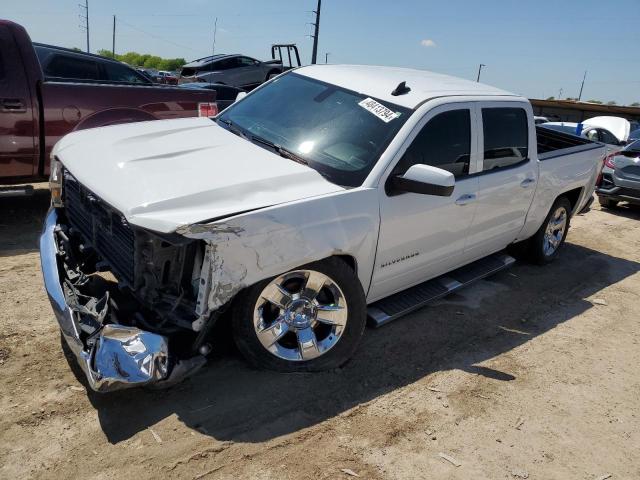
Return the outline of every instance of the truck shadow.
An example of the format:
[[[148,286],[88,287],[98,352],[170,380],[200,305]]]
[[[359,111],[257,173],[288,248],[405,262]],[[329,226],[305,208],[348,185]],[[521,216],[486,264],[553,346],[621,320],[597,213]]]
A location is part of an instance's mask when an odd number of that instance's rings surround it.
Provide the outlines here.
[[[167,391],[131,390],[102,395],[89,392],[89,399],[97,411],[102,429],[111,443],[120,442],[172,415],[176,415],[185,425],[221,441],[259,442],[297,431],[336,416],[352,408],[421,379],[435,372],[458,369],[496,381],[514,381],[519,371],[500,371],[479,364],[511,350],[579,315],[594,306],[586,299],[608,286],[624,279],[640,270],[640,263],[615,257],[573,244],[567,244],[562,254],[555,263],[543,268],[523,264],[489,278],[435,306],[425,308],[378,330],[367,330],[362,343],[353,360],[341,369],[327,373],[287,375],[251,369],[232,351],[211,360],[203,370],[182,384]]]
[[[38,250],[38,238],[42,229],[43,220],[50,203],[49,189],[35,187],[33,195],[17,197],[0,198],[0,257],[30,253]]]

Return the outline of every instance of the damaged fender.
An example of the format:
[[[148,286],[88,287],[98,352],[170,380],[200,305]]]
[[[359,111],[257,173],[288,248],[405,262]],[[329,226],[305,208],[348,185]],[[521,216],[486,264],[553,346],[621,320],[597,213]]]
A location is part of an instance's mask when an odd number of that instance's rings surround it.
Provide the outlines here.
[[[195,224],[178,228],[176,232],[190,238],[204,240],[207,244],[201,272],[197,306],[198,316],[204,318],[228,302],[242,289],[255,283],[293,269],[305,264],[335,255],[347,255],[356,259],[357,273],[364,291],[368,289],[373,269],[379,226],[379,214],[376,189],[358,188],[335,193],[321,198],[316,197],[241,214],[237,216],[205,224]]]

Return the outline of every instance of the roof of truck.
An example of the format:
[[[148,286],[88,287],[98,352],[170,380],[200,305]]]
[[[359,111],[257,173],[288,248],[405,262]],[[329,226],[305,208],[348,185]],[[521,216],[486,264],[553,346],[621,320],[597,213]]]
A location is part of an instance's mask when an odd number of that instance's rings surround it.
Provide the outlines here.
[[[460,78],[423,70],[395,67],[358,65],[312,65],[299,68],[295,72],[312,78],[339,86],[408,108],[415,108],[425,101],[431,98],[445,96],[520,96],[491,86]],[[403,81],[411,90],[407,93],[395,96],[390,93]]]

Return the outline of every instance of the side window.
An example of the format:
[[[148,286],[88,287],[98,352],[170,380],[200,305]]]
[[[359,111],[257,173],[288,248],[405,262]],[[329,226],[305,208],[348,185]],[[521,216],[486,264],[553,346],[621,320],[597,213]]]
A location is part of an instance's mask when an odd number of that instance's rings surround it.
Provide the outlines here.
[[[64,55],[54,55],[46,67],[44,71],[45,76],[70,79],[89,80],[98,80],[98,67],[96,61]]]
[[[237,67],[237,59],[235,58],[226,58],[228,59],[223,59],[218,61],[213,64],[213,70],[216,71],[232,69]]]
[[[422,129],[413,141],[393,171],[393,175],[403,174],[411,166],[415,164],[423,164],[437,167],[449,171],[457,177],[469,174],[471,134],[470,109],[459,109],[441,113],[433,117]]]
[[[253,66],[255,63],[253,59],[246,57],[239,57],[238,60],[239,66],[242,67]]]
[[[483,171],[507,167],[518,163],[526,159],[528,154],[528,124],[525,110],[520,108],[482,108],[484,143],[484,154]]]
[[[105,75],[105,80],[114,82],[135,83],[150,83],[143,79],[132,69],[124,65],[109,62],[105,62],[102,64]]]
[[[610,132],[604,129],[600,129],[600,133],[601,141],[608,144],[615,145],[619,144],[619,140]]]
[[[597,142],[601,141],[599,134],[597,129],[591,129],[586,132],[585,137],[590,140],[593,141]]]

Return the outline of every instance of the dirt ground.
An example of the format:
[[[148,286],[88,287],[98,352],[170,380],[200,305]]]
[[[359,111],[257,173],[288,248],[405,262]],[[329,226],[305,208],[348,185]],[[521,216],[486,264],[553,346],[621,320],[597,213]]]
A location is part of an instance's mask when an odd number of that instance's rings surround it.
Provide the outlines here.
[[[282,375],[250,369],[232,347],[217,353],[202,372],[169,391],[132,390],[103,395],[87,392],[72,370],[61,348],[59,332],[42,285],[36,239],[49,201],[45,189],[32,198],[0,199],[0,478],[64,478],[299,479],[316,478],[417,479],[640,479],[640,296],[640,210],[624,208],[611,212],[598,209],[574,219],[566,247],[555,264],[545,267],[519,265],[379,330],[368,330],[355,358],[341,370],[322,374]]]

